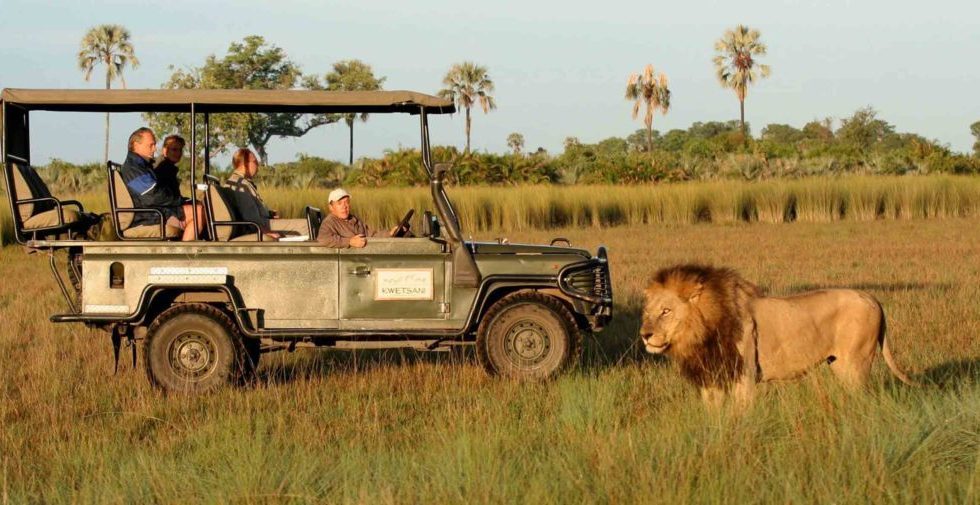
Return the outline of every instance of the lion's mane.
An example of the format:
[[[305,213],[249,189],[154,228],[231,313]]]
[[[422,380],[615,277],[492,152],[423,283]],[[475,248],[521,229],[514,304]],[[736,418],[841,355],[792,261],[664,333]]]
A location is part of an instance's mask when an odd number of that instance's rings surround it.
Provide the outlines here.
[[[672,337],[676,344],[666,353],[678,362],[682,374],[698,387],[719,387],[727,389],[741,373],[745,364],[737,345],[743,337],[743,326],[751,317],[748,308],[749,301],[761,294],[758,288],[745,280],[731,269],[695,264],[671,266],[660,270],[651,279],[650,289],[661,289],[670,290],[686,301],[693,298],[689,321],[679,326],[679,334]]]

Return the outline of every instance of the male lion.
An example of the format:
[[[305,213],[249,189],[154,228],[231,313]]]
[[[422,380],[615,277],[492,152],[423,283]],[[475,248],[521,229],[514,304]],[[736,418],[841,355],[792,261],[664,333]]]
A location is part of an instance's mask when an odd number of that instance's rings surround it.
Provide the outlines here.
[[[706,404],[718,406],[729,392],[734,392],[736,401],[743,404],[752,400],[755,382],[797,378],[820,362],[828,361],[835,375],[847,386],[854,388],[866,385],[878,345],[891,372],[906,384],[914,384],[895,364],[886,342],[884,313],[878,301],[867,293],[848,289],[826,289],[785,297],[763,297],[758,288],[729,269],[695,265],[681,265],[658,270],[647,289],[640,336],[648,352],[667,355],[678,362],[683,375],[698,387]]]

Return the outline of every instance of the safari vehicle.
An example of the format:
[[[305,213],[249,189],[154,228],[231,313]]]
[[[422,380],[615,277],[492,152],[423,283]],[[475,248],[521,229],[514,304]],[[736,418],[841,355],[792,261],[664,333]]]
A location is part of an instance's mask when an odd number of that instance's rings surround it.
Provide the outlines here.
[[[408,91],[355,92],[234,90],[46,90],[7,89],[2,92],[4,178],[18,240],[29,249],[49,255],[52,273],[64,296],[68,311],[49,317],[54,323],[82,323],[109,332],[118,357],[122,341],[134,346],[140,340],[150,383],[167,391],[200,392],[250,378],[262,353],[308,347],[343,349],[410,348],[435,352],[475,343],[479,360],[490,373],[524,379],[549,378],[578,360],[582,331],[599,331],[612,317],[612,296],[606,250],[600,246],[594,255],[557,238],[549,245],[524,245],[466,240],[443,182],[449,166],[433,164],[430,156],[429,115],[455,112],[451,101]],[[184,112],[190,115],[192,153],[198,152],[198,121],[203,120],[204,137],[210,136],[209,115],[232,112],[349,113],[398,113],[418,116],[422,159],[431,192],[433,209],[425,211],[413,238],[376,238],[360,249],[333,249],[315,242],[321,211],[308,207],[309,241],[265,241],[240,221],[211,174],[209,163],[191,159],[190,173],[210,219],[207,241],[173,242],[163,222],[135,231],[129,222],[133,213],[154,211],[135,209],[111,162],[107,168],[110,216],[117,235],[114,241],[86,240],[81,206],[52,196],[31,166],[29,116],[36,111],[123,112]],[[409,210],[398,231],[404,231],[413,210]],[[35,224],[44,212],[43,227]]]

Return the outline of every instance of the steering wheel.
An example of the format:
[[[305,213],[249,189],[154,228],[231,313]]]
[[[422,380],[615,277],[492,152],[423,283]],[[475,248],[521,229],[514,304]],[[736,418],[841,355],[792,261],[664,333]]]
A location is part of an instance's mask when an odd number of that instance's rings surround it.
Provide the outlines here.
[[[403,237],[408,232],[410,225],[410,220],[414,214],[414,209],[410,209],[402,219],[397,226],[391,236],[394,237]]]

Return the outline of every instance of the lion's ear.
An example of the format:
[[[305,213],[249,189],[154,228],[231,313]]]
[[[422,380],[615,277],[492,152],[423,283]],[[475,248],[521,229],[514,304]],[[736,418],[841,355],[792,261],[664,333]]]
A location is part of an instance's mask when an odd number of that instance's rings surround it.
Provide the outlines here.
[[[688,301],[692,303],[696,303],[701,295],[704,287],[703,283],[699,282],[693,289],[688,297]]]

